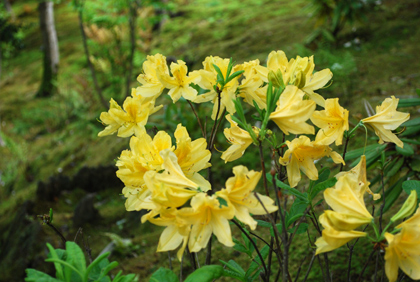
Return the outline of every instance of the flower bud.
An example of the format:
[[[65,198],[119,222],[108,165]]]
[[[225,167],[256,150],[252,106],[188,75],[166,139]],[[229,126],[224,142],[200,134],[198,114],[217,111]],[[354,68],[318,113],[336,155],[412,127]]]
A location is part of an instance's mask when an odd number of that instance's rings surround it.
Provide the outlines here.
[[[409,216],[413,213],[417,205],[417,193],[415,190],[411,190],[411,192],[409,196],[401,208],[398,212],[398,213],[394,215],[391,219],[392,222],[394,222]]]
[[[271,82],[274,87],[279,88],[285,88],[284,81],[283,83],[283,78],[281,70],[280,69],[275,72],[271,70],[270,69],[268,76],[268,80]]]

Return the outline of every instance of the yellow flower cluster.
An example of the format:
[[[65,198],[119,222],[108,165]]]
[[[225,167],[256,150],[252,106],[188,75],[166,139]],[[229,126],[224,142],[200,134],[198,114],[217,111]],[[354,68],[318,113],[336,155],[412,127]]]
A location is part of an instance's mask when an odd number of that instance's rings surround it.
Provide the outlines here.
[[[97,135],[104,136],[116,133],[120,137],[130,137],[130,149],[122,152],[116,164],[118,168],[117,175],[125,185],[122,192],[126,199],[125,207],[129,211],[148,210],[147,214],[142,217],[142,222],[149,221],[165,228],[160,238],[158,251],[169,251],[181,246],[177,254],[180,260],[187,245],[191,252],[197,252],[206,247],[213,233],[225,246],[234,246],[228,221],[235,217],[254,230],[258,223],[250,216],[274,212],[278,209],[268,196],[255,196],[254,191],[262,174],[239,165],[233,168],[234,176],[227,179],[224,188],[213,194],[211,184],[199,173],[210,166],[211,152],[205,137],[192,140],[186,128],[179,123],[174,133],[176,147],[167,131],[159,131],[152,138],[145,129],[149,116],[163,107],[155,105],[156,99],[166,90],[174,103],[182,99],[195,103],[210,102],[214,104],[211,116],[212,120],[220,120],[225,114],[231,128],[224,128],[224,134],[231,145],[221,156],[225,163],[239,159],[251,144],[266,137],[263,127],[241,128],[232,115],[237,111],[234,100],[239,97],[252,106],[257,105],[260,110],[271,110],[265,121],[272,120],[284,135],[295,134],[296,138],[283,144],[287,149],[279,158],[279,164],[286,166],[289,185],[295,188],[301,179],[301,171],[311,180],[319,179],[315,163],[321,157],[331,157],[334,162],[344,164],[343,158],[329,147],[331,144],[342,145],[344,132],[349,131],[349,112],[339,105],[339,99],[326,99],[314,92],[323,87],[332,79],[332,73],[328,68],[316,73],[313,56],[288,60],[283,51],[273,51],[268,56],[267,66],[263,66],[256,60],[233,66],[230,60],[214,56],[206,57],[203,63],[203,69],[189,72],[185,62],[179,60],[168,67],[165,56],[159,54],[148,56],[143,65],[143,73],[136,78],[141,83],[124,102],[122,108],[111,98],[109,111],[101,114],[100,118],[106,128]],[[352,170],[338,174],[335,187],[327,189],[324,193],[325,200],[332,209],[321,215],[320,222],[324,228],[322,235],[316,242],[318,254],[338,248],[354,238],[363,237],[366,233],[354,230],[373,220],[364,203],[364,193],[371,193],[376,200],[380,196],[370,191],[366,175],[366,160],[363,155],[359,164]],[[418,257],[420,253],[416,248],[408,249],[409,244],[417,244],[420,225],[416,220],[420,215],[418,210],[414,218],[401,224],[401,233],[393,235],[387,232],[385,236],[389,244],[386,257],[388,278],[396,276],[395,264],[408,274],[420,278]],[[379,139],[379,143],[392,142],[401,147],[404,145],[392,131],[409,119],[409,114],[396,111],[398,100],[393,95],[376,108],[376,115],[364,119],[360,122],[373,128]],[[270,104],[268,100],[271,83],[282,90],[279,99]],[[232,71],[243,74],[227,79]],[[198,95],[197,86],[208,92]],[[302,134],[315,135],[314,141]],[[407,258],[416,256],[415,262]],[[221,73],[225,81],[221,82]]]

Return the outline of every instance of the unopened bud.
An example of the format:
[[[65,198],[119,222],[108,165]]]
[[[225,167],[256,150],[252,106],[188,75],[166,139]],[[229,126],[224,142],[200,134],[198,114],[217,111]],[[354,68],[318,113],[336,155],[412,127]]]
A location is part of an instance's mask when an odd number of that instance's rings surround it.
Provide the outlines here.
[[[411,192],[409,196],[401,208],[398,212],[398,213],[394,215],[391,219],[392,222],[394,222],[409,216],[413,213],[417,205],[417,193],[415,190],[411,190]]]

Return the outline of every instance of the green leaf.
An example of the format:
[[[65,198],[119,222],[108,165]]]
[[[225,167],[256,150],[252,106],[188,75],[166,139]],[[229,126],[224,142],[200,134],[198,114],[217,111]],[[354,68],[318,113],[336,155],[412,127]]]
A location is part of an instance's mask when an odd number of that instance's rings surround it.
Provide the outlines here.
[[[51,262],[58,263],[64,266],[64,273],[66,274],[65,279],[65,281],[74,282],[83,281],[85,280],[83,274],[72,265],[69,263],[65,261],[57,259],[52,258],[44,260],[47,262]]]
[[[329,167],[324,167],[319,171],[319,175],[317,180],[315,181],[311,181],[312,186],[316,186],[318,184],[327,180],[330,174],[330,170],[331,171]]]
[[[51,207],[49,211],[50,223],[53,223],[53,210]]]
[[[89,269],[88,278],[90,280],[94,280],[92,281],[98,280],[101,275],[102,269],[103,269],[109,265],[110,263],[106,257],[105,259],[103,259],[97,263],[91,268],[87,268]]]
[[[86,271],[85,276],[89,275],[91,271],[93,271],[95,268],[100,267],[101,270],[108,265],[109,265],[109,260],[108,262],[107,258],[110,254],[110,252],[107,252],[99,256],[88,266]],[[107,263],[106,266],[103,262],[103,260],[106,260]],[[104,265],[103,267],[100,266]]]
[[[404,176],[404,177],[400,179],[393,185],[385,191],[385,196],[386,200],[383,212],[384,213],[389,210],[389,209],[394,203],[398,198],[402,191],[402,184],[405,180],[407,176]],[[383,201],[382,196],[381,199],[378,200],[374,203],[378,203]],[[377,216],[380,214],[380,210],[379,208],[376,214]]]
[[[242,70],[234,72],[231,76],[230,75],[226,82],[227,83],[229,82],[236,77],[242,74],[243,72],[244,74],[244,70]]]
[[[178,276],[172,271],[168,269],[161,267],[156,271],[154,272],[149,281],[150,282],[179,282]]]
[[[248,277],[256,270],[262,265],[260,257],[257,254],[246,272],[245,277]],[[268,245],[265,245],[260,251],[260,253],[263,259],[265,260],[267,257],[269,253],[270,249]]]
[[[420,145],[420,141],[411,139],[403,138],[401,138],[399,139],[405,143],[407,143],[416,145]]]
[[[61,282],[63,281],[52,277],[45,273],[34,269],[26,269],[27,276],[25,279],[26,282]]]
[[[218,82],[219,80],[220,78],[223,84],[224,82],[224,76],[219,67],[215,64],[213,64],[213,66],[216,72],[217,72],[218,78]]]
[[[391,177],[395,175],[400,169],[404,163],[404,158],[399,158],[397,162],[395,164],[394,162],[389,165],[390,169],[389,170],[386,174],[387,177]]]
[[[336,183],[337,181],[338,180],[334,177],[316,185],[313,188],[311,192],[310,197],[311,201],[313,200],[318,193],[325,190],[325,189],[333,187]]]
[[[129,275],[119,277],[118,279],[114,278],[113,282],[130,282],[134,281],[134,280],[136,276],[135,274],[127,274]]]
[[[200,268],[196,270],[191,274],[190,274],[184,282],[199,282],[197,281],[204,282],[210,282],[221,277],[223,273],[223,267],[218,265],[208,265]]]
[[[232,238],[234,243],[236,244],[233,246],[233,250],[234,249],[238,251],[243,253],[248,254],[249,252],[248,248],[244,245],[238,240],[234,238]]]
[[[413,189],[414,190],[417,192],[418,199],[420,199],[420,181],[414,180],[408,180],[403,182],[402,187],[405,192],[410,195],[410,193]]]
[[[401,148],[398,146],[396,146],[396,151],[400,154],[404,156],[410,156],[414,155],[414,150],[412,146],[406,143],[403,143],[403,148]]]
[[[366,150],[366,167],[368,167],[372,164],[381,156],[382,152],[385,148],[388,145],[386,144],[382,144],[375,148],[372,148],[370,151]],[[352,162],[350,166],[350,167],[354,167],[355,166],[360,162],[360,158],[358,158],[358,159]],[[367,147],[366,148],[367,150]]]
[[[292,206],[290,209],[290,211],[286,218],[286,227],[290,226],[292,224],[302,216],[303,216],[304,213],[308,205],[308,201],[304,201],[298,198],[296,198],[292,205]]]
[[[399,137],[404,137],[409,136],[416,135],[417,138],[417,133],[420,132],[420,124],[419,126],[415,126],[407,127],[407,128],[404,132],[399,135]]]
[[[54,264],[56,271],[56,277],[61,280],[64,280],[64,274],[62,265],[58,263],[54,262]],[[49,253],[51,258],[56,259],[58,260],[63,258],[64,257],[59,257],[56,251],[52,246],[51,244],[47,243],[47,248],[49,249],[50,253]]]
[[[233,260],[229,260],[229,262],[226,262],[220,259],[219,260],[219,261],[228,267],[228,268],[237,273],[242,277],[244,277],[245,273],[245,272],[242,267]]]
[[[345,156],[345,161],[347,161],[353,159],[358,158],[362,155],[364,151],[368,152],[376,149],[384,145],[376,144],[372,144],[374,145],[370,145],[365,148],[361,148],[350,151],[347,152]]]
[[[224,199],[220,197],[217,197],[218,202],[219,200],[219,206],[220,204],[219,208],[223,208],[221,207],[226,206],[227,208],[228,204],[227,201]]]
[[[420,104],[420,98],[412,98],[410,99],[399,99],[398,108],[409,107],[419,106]]]
[[[271,224],[270,223],[266,221],[260,220],[257,219],[258,226],[267,227],[265,228],[270,228],[271,226]]]
[[[401,127],[405,127],[403,126],[407,127],[416,126],[420,125],[420,117],[418,117],[407,121],[402,124],[401,123]]]
[[[302,223],[298,226],[295,226],[287,231],[290,233],[294,233],[295,231],[296,230],[296,233],[294,234],[298,235],[304,233],[305,233],[308,228],[309,225],[306,223]],[[296,229],[297,228],[297,231]]]
[[[67,257],[66,261],[73,265],[76,269],[80,270],[81,273],[84,273],[86,270],[86,263],[84,254],[80,247],[75,243],[73,242],[67,241],[66,243],[66,247]]]
[[[288,185],[282,182],[276,178],[276,182],[277,186],[287,191],[291,194],[302,200],[308,202],[307,193],[303,193],[294,188],[292,188]],[[269,173],[267,173],[267,179],[269,179],[271,178],[271,174]]]
[[[109,271],[110,271],[116,267],[118,266],[118,262],[114,261],[109,264],[103,269],[102,269],[100,277],[97,279],[100,280],[107,275]]]
[[[223,274],[221,274],[225,277],[229,277],[237,279],[241,281],[246,282],[245,278],[241,276],[241,275],[236,272],[232,271],[228,269],[223,269]]]

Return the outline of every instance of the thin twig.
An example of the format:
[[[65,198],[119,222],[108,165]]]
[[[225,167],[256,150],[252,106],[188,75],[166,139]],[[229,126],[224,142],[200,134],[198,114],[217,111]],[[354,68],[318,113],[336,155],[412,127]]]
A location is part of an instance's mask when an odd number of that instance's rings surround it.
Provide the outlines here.
[[[249,232],[249,233],[262,241],[268,246],[269,246],[270,249],[274,252],[275,250],[271,247],[269,243],[262,238],[256,234],[250,231]]]
[[[308,254],[307,253],[303,259],[300,264],[297,272],[296,275],[294,282],[297,282],[300,272],[304,262],[305,262],[306,259]]]
[[[268,185],[267,183],[266,172],[264,158],[262,148],[262,143],[263,142],[259,141],[259,148],[260,160],[262,171],[263,181],[266,195],[269,196]]]
[[[211,263],[211,255],[212,241],[212,237],[211,235],[207,246],[207,251],[206,256],[205,265],[210,265]]]
[[[197,268],[196,262],[195,261],[194,256],[190,251],[188,246],[186,246],[187,253],[189,254],[189,259],[190,257],[191,264],[194,270],[198,269]]]
[[[376,254],[376,261],[375,265],[374,280],[372,280],[376,282],[377,280],[377,274],[379,263],[379,251],[377,251]]]
[[[75,242],[77,243],[78,235],[82,232],[82,228],[80,227],[77,232],[75,236],[74,241]]]
[[[295,229],[294,231],[290,236],[288,240],[288,245],[290,248],[290,246],[295,235],[300,225],[306,217],[306,214],[309,212],[310,208],[309,206],[305,211],[303,215],[300,218],[298,222],[294,227]]]
[[[360,237],[356,239],[355,243],[351,246],[350,247],[348,243],[347,246],[350,252],[349,256],[348,265],[347,273],[348,281],[348,282],[352,281],[350,280],[350,276],[352,261],[352,257],[354,248],[358,241],[359,241]],[[366,225],[364,229],[363,230],[364,233],[365,231],[369,225]]]
[[[213,138],[214,133],[217,123],[219,113],[220,109],[221,102],[220,100],[221,92],[219,91],[217,92],[218,98],[218,104],[217,111],[215,119],[211,132],[209,139],[210,142],[208,142],[208,147],[207,149],[211,151],[213,146],[211,141]]]
[[[347,138],[346,136],[345,144],[343,152],[343,156],[342,157],[344,161],[346,153],[347,152],[347,148],[350,136],[349,136],[347,132]],[[344,167],[344,165],[342,162],[340,169],[340,173],[343,169]]]
[[[198,257],[198,253],[194,253],[194,257],[195,257],[198,268],[201,268]]]
[[[303,282],[305,282],[307,279],[311,269],[314,261],[315,259],[315,252],[314,252],[309,265],[304,279]],[[297,281],[297,277],[298,278],[297,276],[295,281]]]
[[[380,208],[379,226],[379,232],[381,235],[382,231],[382,220],[383,212],[385,205],[385,194],[384,177],[384,173],[382,168],[381,172],[381,176],[382,192],[382,196],[383,202]]]
[[[65,244],[67,240],[65,238],[59,230],[52,224],[48,222],[46,224],[50,227],[55,231],[58,236],[59,234],[59,236],[63,242]]]
[[[277,252],[275,252],[278,260],[280,262],[281,260],[279,255],[280,249],[280,245],[279,238],[281,237],[273,219],[263,203],[256,192],[254,192],[254,195],[261,205],[265,211],[267,215],[272,226],[275,235],[275,240],[277,247]],[[284,263],[284,259],[286,258],[283,258],[283,265]],[[287,274],[286,277],[288,276]],[[290,279],[290,276],[289,277]]]
[[[257,245],[256,244],[245,230],[240,225],[236,220],[232,219],[231,221],[235,224],[248,239],[253,245],[260,259],[264,269],[265,274],[267,275],[268,273],[266,265],[264,260],[259,250]]]
[[[182,278],[183,264],[184,259],[185,251],[184,252],[181,259],[180,267],[180,271],[179,278],[181,282],[183,281]]]
[[[199,126],[201,130],[203,138],[206,138],[206,135],[203,127],[196,111],[192,103],[190,102],[192,101],[187,100],[187,101],[189,104],[197,120]]]
[[[168,256],[169,264],[169,269],[172,270],[172,264],[170,251],[167,252]]]
[[[222,113],[221,117],[218,122],[216,126],[215,131],[211,139],[211,146],[212,148],[211,151],[214,147],[214,143],[215,137],[217,134],[217,132],[223,120],[223,118],[226,112],[226,108]]]
[[[370,262],[373,255],[376,251],[377,250],[373,250],[370,254],[361,272],[359,276],[358,282],[361,282],[362,281],[362,277],[366,268],[367,268],[368,263]]]
[[[92,258],[91,251],[91,247],[90,249],[89,242],[88,243],[89,236],[88,238],[85,243],[84,234],[81,230],[82,238],[82,240],[84,247],[89,259],[89,260],[91,264],[93,260]]]

